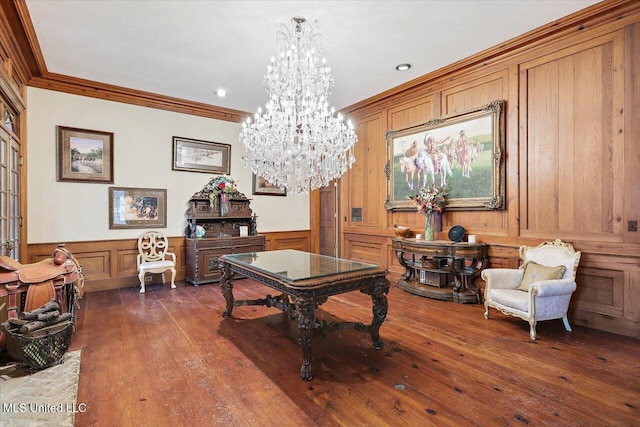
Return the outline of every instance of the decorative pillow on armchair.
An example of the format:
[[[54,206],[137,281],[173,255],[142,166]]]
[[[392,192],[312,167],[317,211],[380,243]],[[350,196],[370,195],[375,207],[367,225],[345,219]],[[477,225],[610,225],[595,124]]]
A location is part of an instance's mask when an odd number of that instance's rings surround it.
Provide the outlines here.
[[[533,261],[529,261],[523,266],[524,272],[520,287],[518,289],[528,292],[529,288],[532,283],[544,280],[550,280],[561,279],[567,268],[563,265],[552,267],[544,266]]]

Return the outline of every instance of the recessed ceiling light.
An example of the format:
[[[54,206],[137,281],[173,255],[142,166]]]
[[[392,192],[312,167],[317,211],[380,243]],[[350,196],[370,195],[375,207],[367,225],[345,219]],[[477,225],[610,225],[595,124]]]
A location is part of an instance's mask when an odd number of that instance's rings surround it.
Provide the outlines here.
[[[219,89],[215,92],[217,96],[221,97],[225,97],[227,94],[226,90],[222,89]]]
[[[412,66],[411,64],[407,63],[403,63],[396,66],[396,70],[400,71],[404,71],[409,70]]]

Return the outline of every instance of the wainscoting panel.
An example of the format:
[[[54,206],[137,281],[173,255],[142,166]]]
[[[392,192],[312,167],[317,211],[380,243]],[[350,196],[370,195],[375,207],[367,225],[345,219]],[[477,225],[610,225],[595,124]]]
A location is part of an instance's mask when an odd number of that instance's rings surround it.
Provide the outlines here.
[[[116,240],[73,242],[65,244],[65,248],[72,252],[81,264],[85,277],[84,292],[93,292],[139,285],[137,269],[137,239]],[[284,232],[264,233],[268,250],[283,249],[294,249],[309,251],[310,243],[310,231],[288,231]],[[176,253],[176,267],[177,273],[176,280],[184,280],[186,269],[185,237],[169,237],[169,251]],[[51,256],[58,243],[28,244],[28,262],[36,262]],[[152,275],[152,279],[148,283],[161,283],[162,275]],[[168,274],[164,279],[169,280]]]
[[[344,258],[368,263],[372,263],[380,266],[386,269],[387,258],[385,250],[387,246],[384,241],[385,239],[376,238],[374,239],[366,238],[370,236],[349,236],[351,237],[347,240],[348,244],[345,248]],[[362,240],[358,239],[358,237],[364,237]]]
[[[288,231],[284,232],[280,232],[260,233],[265,235],[265,240],[266,250],[272,250],[293,249],[308,252],[310,251],[310,231]]]

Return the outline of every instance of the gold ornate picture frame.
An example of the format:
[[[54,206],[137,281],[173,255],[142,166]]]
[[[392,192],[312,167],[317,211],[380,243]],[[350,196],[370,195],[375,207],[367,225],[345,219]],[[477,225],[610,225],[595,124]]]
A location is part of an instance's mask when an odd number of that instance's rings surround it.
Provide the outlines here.
[[[450,191],[446,206],[446,210],[482,210],[505,209],[505,102],[501,99],[481,107],[450,115],[432,119],[423,124],[402,129],[388,131],[385,136],[387,145],[387,162],[384,169],[387,179],[387,196],[384,207],[388,210],[416,210],[408,196],[416,194],[419,188],[433,184],[440,186],[448,186]]]

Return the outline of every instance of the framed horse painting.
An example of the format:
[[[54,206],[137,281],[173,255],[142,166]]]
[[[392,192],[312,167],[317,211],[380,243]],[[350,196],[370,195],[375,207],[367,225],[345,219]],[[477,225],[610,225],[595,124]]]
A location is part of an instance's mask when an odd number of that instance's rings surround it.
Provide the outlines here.
[[[384,207],[388,210],[416,210],[409,197],[416,194],[420,188],[432,185],[449,188],[449,196],[446,206],[446,210],[480,210],[505,209],[505,122],[504,101],[499,100],[478,108],[437,118],[432,119],[423,124],[402,129],[388,131],[385,136],[387,145],[387,162],[385,166],[385,172],[387,179],[387,196]]]

